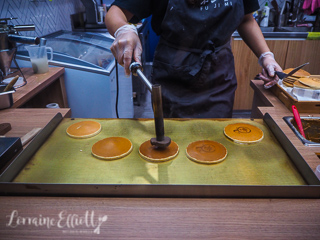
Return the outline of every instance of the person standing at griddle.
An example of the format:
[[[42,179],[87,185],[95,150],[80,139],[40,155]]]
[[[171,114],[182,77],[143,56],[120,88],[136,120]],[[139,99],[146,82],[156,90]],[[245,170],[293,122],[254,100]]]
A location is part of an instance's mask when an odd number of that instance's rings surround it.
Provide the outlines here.
[[[161,36],[155,52],[151,80],[153,84],[158,83],[162,88],[162,94],[164,117],[177,118],[231,118],[237,81],[235,74],[234,61],[230,41],[233,33],[236,29],[242,38],[258,58],[259,63],[263,68],[260,78],[265,81],[266,88],[272,85],[278,80],[273,71],[282,71],[269,49],[258,25],[251,13],[259,9],[258,0],[177,0],[115,0],[106,15],[105,21],[108,31],[116,37],[111,47],[111,51],[120,65],[124,66],[127,75],[131,74],[129,68],[132,61],[141,62],[142,47],[135,27],[128,22],[136,23],[142,19],[152,15],[151,25],[156,34]]]

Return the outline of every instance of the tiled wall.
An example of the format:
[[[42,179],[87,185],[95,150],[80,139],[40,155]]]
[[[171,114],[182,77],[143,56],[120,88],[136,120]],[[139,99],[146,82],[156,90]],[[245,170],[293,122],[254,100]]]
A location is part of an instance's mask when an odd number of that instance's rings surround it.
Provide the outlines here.
[[[60,30],[71,30],[71,23],[70,16],[71,14],[84,11],[84,8],[80,0],[12,0],[0,0],[0,18],[12,17],[16,17],[19,19],[9,22],[14,25],[21,24],[35,24],[37,30],[30,32],[24,32],[23,35],[28,36],[42,36]],[[271,2],[271,0],[259,0],[260,7],[264,6],[266,1]],[[277,0],[279,6],[282,6],[285,0]],[[109,3],[113,0],[104,0],[105,3]]]
[[[23,24],[35,24],[36,30],[28,32],[23,32],[22,35],[29,36],[42,36],[60,30],[71,30],[71,24],[70,15],[79,12],[84,11],[84,8],[80,0],[12,0],[0,0],[0,18],[17,17],[18,19],[10,21],[10,24],[16,25]]]

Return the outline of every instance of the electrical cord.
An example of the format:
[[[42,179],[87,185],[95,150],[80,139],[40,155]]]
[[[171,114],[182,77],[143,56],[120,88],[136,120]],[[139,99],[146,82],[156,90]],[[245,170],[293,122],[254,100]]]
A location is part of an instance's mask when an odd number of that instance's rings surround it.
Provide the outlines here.
[[[118,108],[119,96],[119,79],[118,68],[118,64],[117,60],[115,60],[116,68],[116,98],[115,109],[117,118],[119,118]]]

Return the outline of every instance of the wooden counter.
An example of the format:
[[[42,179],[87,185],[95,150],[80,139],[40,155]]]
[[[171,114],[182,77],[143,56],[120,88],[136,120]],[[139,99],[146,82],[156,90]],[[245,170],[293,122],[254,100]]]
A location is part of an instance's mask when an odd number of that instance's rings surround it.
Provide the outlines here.
[[[61,108],[67,108],[68,104],[66,92],[64,82],[64,68],[60,67],[50,67],[48,73],[38,74],[34,74],[32,68],[22,68],[23,74],[27,81],[26,85],[16,89],[16,91],[13,95],[13,104],[12,108],[25,107],[37,107],[44,108],[47,104],[52,103],[58,103]]]
[[[317,239],[320,235],[320,199],[227,199],[217,198],[213,199],[159,198],[126,198],[60,197],[2,196],[0,200],[0,239],[7,239],[123,239],[217,239]],[[11,109],[0,111],[0,119],[4,122],[11,122],[13,129],[6,135],[11,136],[22,136],[34,127],[43,127],[60,109]],[[315,158],[311,156],[309,151],[302,147],[301,152],[307,155],[309,165],[316,165]],[[277,111],[272,111],[271,115],[277,118]],[[102,225],[98,228],[99,220]],[[286,131],[285,126],[280,126]]]
[[[309,147],[304,145],[285,122],[282,117],[290,116],[294,116],[285,105],[269,90],[264,89],[262,80],[252,80],[250,84],[254,91],[254,95],[252,111],[251,118],[258,118],[262,117],[265,113],[269,113],[273,118],[277,124],[288,137],[298,151],[303,153],[306,161],[314,171],[319,164],[320,166],[320,159],[316,156],[319,155],[320,157],[320,147]],[[320,112],[319,114],[311,113],[313,114],[304,113],[300,113],[301,116],[309,116],[320,117]]]

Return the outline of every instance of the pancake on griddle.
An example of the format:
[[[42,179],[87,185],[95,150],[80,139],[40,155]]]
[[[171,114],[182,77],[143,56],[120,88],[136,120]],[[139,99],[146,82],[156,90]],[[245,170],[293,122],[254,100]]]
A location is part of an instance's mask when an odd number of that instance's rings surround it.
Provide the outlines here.
[[[110,137],[101,140],[95,143],[92,147],[92,154],[96,157],[101,159],[110,160],[118,159],[123,157],[127,155],[132,151],[133,147],[131,141],[126,138],[122,137]]]
[[[199,140],[201,141],[196,141],[189,144],[186,150],[186,154],[188,158],[194,161],[199,163],[210,164],[217,163],[222,161],[226,158],[227,154],[227,150],[222,144],[215,141],[207,140]]]
[[[224,129],[224,133],[226,137],[237,143],[254,143],[259,142],[263,139],[264,135],[262,130],[259,128],[250,124],[244,123],[234,123],[236,124],[231,124],[227,125]]]
[[[179,151],[179,146],[173,140],[168,147],[162,148],[157,147],[151,144],[150,140],[148,140],[141,144],[139,149],[139,153],[141,157],[148,161],[155,162],[165,162],[170,160],[177,156]]]
[[[98,134],[101,130],[101,124],[95,121],[83,121],[72,124],[68,127],[66,131],[67,135],[68,135],[73,138],[87,138],[92,137]]]

